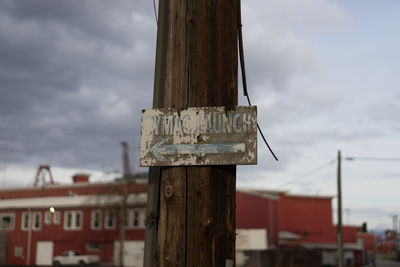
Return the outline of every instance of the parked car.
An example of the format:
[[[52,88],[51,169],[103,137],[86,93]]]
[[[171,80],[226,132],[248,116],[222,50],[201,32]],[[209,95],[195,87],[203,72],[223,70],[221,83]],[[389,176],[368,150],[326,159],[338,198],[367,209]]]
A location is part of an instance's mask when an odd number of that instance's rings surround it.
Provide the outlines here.
[[[66,251],[64,252],[59,256],[54,257],[53,260],[53,265],[56,266],[66,265],[67,266],[77,265],[84,266],[89,265],[98,264],[99,260],[99,256],[97,255],[81,255],[80,252],[71,250],[70,251]]]

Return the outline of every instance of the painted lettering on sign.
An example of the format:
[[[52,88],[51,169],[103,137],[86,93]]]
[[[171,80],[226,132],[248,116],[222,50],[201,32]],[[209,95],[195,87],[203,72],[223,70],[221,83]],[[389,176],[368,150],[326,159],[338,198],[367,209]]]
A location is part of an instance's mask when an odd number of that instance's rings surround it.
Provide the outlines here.
[[[172,109],[162,109],[144,110],[142,114],[141,145],[140,153],[142,166],[166,166],[189,165],[213,165],[236,164],[256,164],[257,128],[256,107],[252,106],[250,107],[234,107],[230,108],[220,107],[203,107],[189,108],[180,110]]]
[[[194,115],[187,114],[182,117],[178,114],[174,115],[156,115],[152,116],[154,135],[158,136],[163,135],[185,134],[187,135],[195,133],[218,134],[225,134],[246,133],[254,131],[254,127],[252,127],[252,114],[240,112],[238,113],[230,112],[226,113],[213,112],[209,113],[206,113],[202,115],[198,114]],[[194,120],[196,123],[195,129],[191,124]],[[192,128],[195,132],[190,132]],[[206,123],[201,124],[202,121]]]

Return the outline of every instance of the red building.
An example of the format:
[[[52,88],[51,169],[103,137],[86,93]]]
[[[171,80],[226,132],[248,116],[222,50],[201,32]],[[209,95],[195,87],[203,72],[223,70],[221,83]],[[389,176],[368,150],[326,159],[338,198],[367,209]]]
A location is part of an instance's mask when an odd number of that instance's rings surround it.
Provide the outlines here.
[[[376,253],[379,254],[384,255],[391,258],[397,258],[397,255],[400,254],[398,248],[396,254],[396,248],[398,245],[396,246],[396,241],[397,239],[397,243],[400,238],[397,232],[393,230],[386,230],[386,231],[379,236],[378,235],[377,242]]]
[[[101,263],[111,263],[116,261],[115,251],[118,246],[119,234],[119,213],[124,186],[122,182],[116,182],[103,184],[99,183],[90,184],[88,175],[80,174],[73,177],[74,183],[70,185],[49,185],[42,187],[6,190],[0,191],[0,227],[2,234],[0,240],[0,264],[15,265],[33,264],[42,265],[51,265],[53,256],[58,255],[67,250],[77,250],[84,254],[92,254],[99,255]],[[147,196],[147,184],[136,184],[130,186],[127,201],[128,206],[127,210],[125,247],[135,247],[143,254],[145,227],[145,211]],[[138,255],[127,255],[133,257]]]
[[[246,229],[250,231],[257,229],[265,229],[265,239],[267,244],[265,248],[261,246],[254,248],[257,250],[267,250],[279,248],[299,248],[311,250],[320,250],[322,257],[322,264],[327,265],[335,265],[337,257],[337,228],[333,223],[331,202],[333,197],[324,196],[294,195],[284,191],[237,190],[237,206],[236,215],[237,229]],[[344,252],[345,260],[350,261],[357,266],[367,262],[373,257],[374,250],[371,243],[374,243],[374,235],[365,233],[360,234],[360,227],[350,226],[344,226],[343,230]],[[239,250],[246,250],[246,247],[239,244]],[[254,238],[260,239],[260,234]],[[257,241],[256,243],[260,244],[263,242]],[[237,239],[241,240],[240,235]],[[252,243],[250,240],[246,243]]]
[[[99,255],[101,263],[116,264],[118,259],[120,224],[119,213],[123,198],[124,186],[123,182],[97,183],[89,183],[89,175],[82,174],[73,176],[73,185],[48,185],[41,187],[0,190],[0,265],[23,265],[28,264],[51,265],[53,257],[67,250],[77,250],[84,254],[92,254]],[[247,190],[238,189],[236,196],[236,215],[237,237],[236,247],[238,251],[237,266],[246,262],[246,255],[240,253],[244,251],[272,251],[284,248],[295,249],[299,248],[311,251],[319,250],[322,257],[322,262],[326,264],[334,264],[336,257],[336,228],[333,224],[331,202],[333,197],[294,195],[285,191]],[[137,183],[130,184],[127,200],[126,219],[124,223],[126,228],[124,261],[130,266],[142,266],[145,231],[145,211],[147,196],[147,183]],[[343,227],[345,255],[357,265],[361,264],[374,249],[374,236],[366,233],[361,234],[357,227]]]

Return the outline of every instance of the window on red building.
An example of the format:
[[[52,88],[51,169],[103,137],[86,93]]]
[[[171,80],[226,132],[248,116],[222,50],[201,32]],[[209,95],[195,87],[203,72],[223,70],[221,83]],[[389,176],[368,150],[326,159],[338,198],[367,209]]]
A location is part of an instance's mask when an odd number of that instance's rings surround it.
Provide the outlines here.
[[[64,229],[69,230],[80,230],[82,227],[82,212],[80,211],[67,211],[63,214],[65,214],[64,219]]]
[[[133,209],[133,227],[135,228],[139,228],[140,226],[140,214],[139,210],[135,209],[134,211]]]
[[[127,214],[127,218],[128,222],[126,224],[127,227],[130,228],[140,228],[144,227],[144,210],[142,209],[129,209]]]
[[[13,214],[0,214],[0,230],[13,230],[14,228],[14,221],[15,215]]]
[[[14,249],[14,256],[17,257],[23,257],[23,247],[21,246],[15,246]]]
[[[42,216],[41,212],[34,212],[33,215],[33,225],[32,229],[35,230],[40,230],[41,228],[41,222]]]
[[[46,211],[44,217],[44,223],[46,224],[50,224],[51,222],[51,216],[52,218],[50,211]]]
[[[102,225],[101,226],[102,220],[102,214],[101,210],[93,210],[91,213],[91,229],[92,229],[96,230],[101,229]]]
[[[30,213],[28,212],[24,212],[22,213],[21,224],[21,229],[24,230],[28,230],[30,226]]]
[[[88,242],[86,245],[87,252],[88,251],[98,251],[100,250],[100,246],[99,242]]]
[[[72,228],[72,212],[66,212],[65,219],[66,217],[66,225],[64,227],[68,229]]]
[[[54,212],[53,218],[53,222],[54,224],[58,224],[60,223],[60,219],[61,215],[59,211],[55,211],[57,212]]]
[[[75,227],[77,228],[81,228],[81,213],[79,212],[78,211],[75,215]]]
[[[114,229],[115,227],[115,211],[113,210],[108,210],[106,211],[105,222],[105,228],[108,229]]]

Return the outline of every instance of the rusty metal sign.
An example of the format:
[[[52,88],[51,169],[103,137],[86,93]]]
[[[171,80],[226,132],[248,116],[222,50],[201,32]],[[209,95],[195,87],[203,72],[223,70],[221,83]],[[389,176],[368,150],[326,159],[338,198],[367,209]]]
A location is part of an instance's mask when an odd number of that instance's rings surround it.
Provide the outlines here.
[[[257,164],[257,106],[246,106],[244,107],[193,107],[185,109],[151,109],[142,111],[140,158],[140,166],[179,166],[202,165],[238,165]]]

